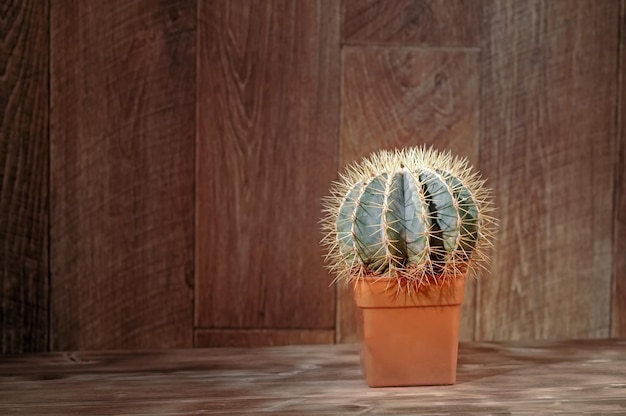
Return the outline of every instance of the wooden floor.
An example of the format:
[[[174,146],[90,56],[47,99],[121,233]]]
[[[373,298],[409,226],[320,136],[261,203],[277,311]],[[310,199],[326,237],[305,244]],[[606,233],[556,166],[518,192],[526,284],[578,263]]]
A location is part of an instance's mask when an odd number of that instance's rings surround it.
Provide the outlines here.
[[[198,415],[263,413],[277,415],[405,415],[418,413],[437,414],[539,414],[552,413],[626,414],[626,340],[605,341],[571,341],[559,343],[485,343],[461,344],[459,354],[458,383],[453,386],[372,389],[366,386],[361,376],[357,345],[296,346],[249,349],[209,349],[133,352],[93,352],[0,356],[0,415],[65,415],[78,414],[101,415]]]

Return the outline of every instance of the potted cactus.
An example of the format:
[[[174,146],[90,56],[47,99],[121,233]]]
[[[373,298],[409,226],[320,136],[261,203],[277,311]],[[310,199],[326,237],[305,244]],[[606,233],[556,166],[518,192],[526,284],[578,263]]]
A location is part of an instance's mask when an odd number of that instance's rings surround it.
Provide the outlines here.
[[[477,173],[473,172],[467,161],[432,149],[409,148],[404,150],[381,151],[348,167],[332,187],[330,196],[325,199],[322,226],[325,235],[322,241],[328,251],[326,258],[328,267],[336,276],[335,281],[352,286],[356,304],[361,309],[363,318],[361,360],[367,383],[371,386],[441,385],[455,383],[460,311],[463,300],[466,277],[474,275],[476,270],[484,265],[495,229],[489,192]]]

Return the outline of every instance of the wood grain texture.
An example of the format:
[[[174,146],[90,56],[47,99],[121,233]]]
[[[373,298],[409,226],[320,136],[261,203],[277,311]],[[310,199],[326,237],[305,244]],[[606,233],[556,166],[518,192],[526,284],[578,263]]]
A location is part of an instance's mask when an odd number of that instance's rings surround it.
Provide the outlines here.
[[[343,13],[342,40],[344,44],[390,44],[477,47],[480,43],[481,12],[482,0],[344,0]]]
[[[613,268],[611,336],[616,337],[626,337],[626,115],[625,111],[626,99],[626,19],[626,0],[620,0],[620,17],[619,21],[620,29],[620,43],[618,77],[619,85],[618,116],[617,147],[616,151],[617,159],[615,177],[614,216],[613,224],[614,228]]]
[[[202,348],[207,347],[257,347],[310,344],[330,344],[334,343],[334,330],[300,330],[296,329],[288,330],[258,329],[248,329],[234,330],[217,329],[213,330],[196,330],[194,346]]]
[[[362,158],[379,149],[423,145],[451,151],[457,155],[467,157],[472,164],[478,164],[479,106],[478,53],[473,51],[399,47],[344,47],[343,52],[342,89],[341,107],[340,160],[342,166]],[[346,289],[338,287],[337,342],[355,342],[359,314],[353,305],[351,293]],[[472,340],[474,331],[474,311],[475,285],[471,282],[467,287],[466,300],[462,311],[461,340]]]
[[[0,353],[43,351],[48,350],[48,317],[49,311],[48,280],[48,148],[48,108],[49,38],[48,1],[7,1],[0,3]]]
[[[363,320],[362,311],[358,308],[354,302],[351,288],[344,286],[336,286],[336,308],[335,343],[354,343],[362,340],[363,332]]]
[[[318,220],[321,214],[321,201],[336,173],[339,93],[339,3],[335,1],[233,1],[199,2],[197,156],[196,325],[200,327],[330,329],[334,327],[335,300],[330,278],[323,266]]]
[[[343,52],[341,140],[340,147],[342,164],[356,160],[382,148],[390,148],[414,145],[430,145],[442,150],[451,150],[455,153],[467,157],[472,164],[478,161],[479,84],[478,79],[478,53],[473,51],[439,50],[424,48],[392,47],[344,47]]]
[[[482,130],[480,148],[481,168],[495,192],[501,228],[494,253],[493,278],[479,282],[477,339],[568,338],[604,337],[609,335],[611,297],[613,164],[615,128],[617,35],[619,2],[564,1],[502,2],[494,1],[485,2],[484,12],[488,35],[485,40],[481,70]]]
[[[623,415],[626,404],[626,360],[624,340],[597,341],[552,343],[460,344],[457,385],[372,389],[367,387],[360,371],[358,349],[353,345],[297,346],[263,348],[232,348],[134,352],[93,352],[6,356],[0,361],[0,412],[4,415],[67,415],[71,414],[176,415],[249,415],[263,413],[274,415],[400,415],[426,414],[449,415],[586,414]]]
[[[177,347],[191,346],[193,339],[192,309],[194,214],[195,24],[195,1],[187,0],[170,2],[145,0],[130,2],[121,0],[104,2],[52,1],[51,149],[52,281],[52,346],[54,350]]]

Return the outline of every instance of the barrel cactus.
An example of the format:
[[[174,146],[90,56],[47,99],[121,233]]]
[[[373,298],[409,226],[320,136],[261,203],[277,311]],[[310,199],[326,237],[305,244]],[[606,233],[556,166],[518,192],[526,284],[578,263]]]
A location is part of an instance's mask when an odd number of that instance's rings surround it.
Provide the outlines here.
[[[465,159],[454,158],[451,154],[423,148],[410,148],[402,150],[381,151],[348,167],[331,189],[331,196],[325,199],[324,216],[322,226],[325,236],[322,242],[328,248],[327,265],[336,275],[336,280],[347,283],[361,277],[395,278],[414,287],[431,283],[437,284],[473,272],[486,261],[486,249],[492,245],[495,221],[491,215],[490,192]]]

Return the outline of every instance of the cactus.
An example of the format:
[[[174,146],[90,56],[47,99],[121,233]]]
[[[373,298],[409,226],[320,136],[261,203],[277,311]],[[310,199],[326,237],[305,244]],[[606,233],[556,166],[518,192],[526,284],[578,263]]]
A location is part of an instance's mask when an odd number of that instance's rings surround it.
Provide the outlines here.
[[[322,242],[329,250],[326,258],[328,266],[337,276],[335,280],[347,283],[362,277],[394,278],[418,285],[441,282],[471,273],[486,262],[486,249],[491,246],[496,224],[495,219],[489,215],[492,210],[489,191],[465,159],[454,158],[451,154],[423,148],[409,148],[401,150],[377,152],[361,162],[348,167],[331,189],[331,196],[325,199],[322,226],[325,236]]]

